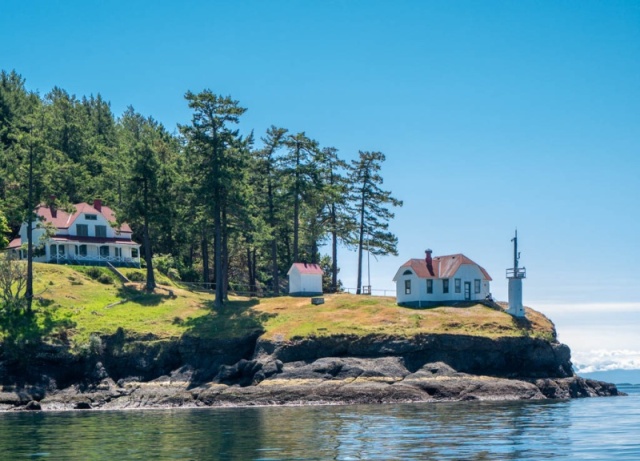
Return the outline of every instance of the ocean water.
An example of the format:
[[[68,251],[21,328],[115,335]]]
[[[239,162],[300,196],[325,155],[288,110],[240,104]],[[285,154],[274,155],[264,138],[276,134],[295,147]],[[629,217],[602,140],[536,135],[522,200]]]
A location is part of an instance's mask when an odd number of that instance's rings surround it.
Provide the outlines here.
[[[640,460],[640,384],[619,386],[630,396],[559,401],[531,402],[474,402],[385,405],[237,408],[185,410],[103,411],[44,413],[21,412],[0,414],[0,460],[39,459],[60,460],[329,460]]]

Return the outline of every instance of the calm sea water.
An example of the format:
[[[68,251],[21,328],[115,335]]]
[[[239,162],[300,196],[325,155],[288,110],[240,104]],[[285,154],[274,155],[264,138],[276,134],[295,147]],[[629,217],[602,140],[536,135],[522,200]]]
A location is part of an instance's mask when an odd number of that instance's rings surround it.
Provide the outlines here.
[[[640,460],[640,385],[620,387],[631,396],[622,398],[604,398],[538,403],[488,403],[478,402],[392,405],[244,408],[189,410],[158,410],[109,412],[13,413],[0,414],[0,460],[40,459],[65,460],[439,460]]]

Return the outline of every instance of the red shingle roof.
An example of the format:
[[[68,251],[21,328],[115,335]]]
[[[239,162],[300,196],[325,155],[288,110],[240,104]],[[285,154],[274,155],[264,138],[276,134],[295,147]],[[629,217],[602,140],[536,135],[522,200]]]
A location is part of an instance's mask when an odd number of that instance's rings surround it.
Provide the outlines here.
[[[112,209],[104,205],[101,206],[101,211],[99,211],[92,206],[84,202],[73,205],[76,211],[73,213],[69,213],[61,209],[57,209],[55,218],[53,217],[49,206],[42,204],[37,207],[36,210],[37,215],[44,219],[44,221],[51,223],[58,229],[68,229],[73,223],[82,213],[95,214],[102,214],[108,222],[116,223],[116,218]],[[120,232],[131,233],[132,231],[130,227],[127,223],[123,223],[120,227]]]
[[[415,272],[418,277],[422,278],[441,279],[453,277],[461,265],[466,264],[474,265],[478,267],[486,280],[491,281],[492,279],[489,275],[486,270],[461,253],[452,255],[433,257],[432,265],[434,274],[432,276],[427,268],[426,259],[411,259],[401,266],[410,268]]]
[[[291,268],[289,272],[295,267],[302,274],[318,274],[322,275],[323,271],[321,267],[317,264],[299,263],[294,263]]]
[[[9,244],[7,248],[8,249],[19,249],[21,246],[22,245],[20,237],[13,239]]]

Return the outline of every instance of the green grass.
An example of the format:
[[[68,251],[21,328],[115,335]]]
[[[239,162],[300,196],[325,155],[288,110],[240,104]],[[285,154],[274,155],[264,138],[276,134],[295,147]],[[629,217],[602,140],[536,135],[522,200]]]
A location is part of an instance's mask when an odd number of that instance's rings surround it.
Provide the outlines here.
[[[113,334],[121,327],[130,336],[153,336],[158,339],[177,338],[183,335],[190,335],[206,338],[229,338],[241,336],[260,330],[267,339],[289,339],[299,337],[350,334],[362,335],[377,334],[407,336],[423,333],[461,334],[490,337],[511,336],[529,336],[552,339],[554,334],[553,324],[540,313],[527,308],[527,320],[517,321],[504,312],[479,305],[464,308],[442,307],[427,309],[413,309],[396,306],[395,298],[360,296],[345,294],[325,295],[325,304],[312,306],[309,298],[287,297],[260,299],[234,298],[221,310],[213,311],[213,295],[185,290],[162,275],[157,280],[166,287],[149,294],[141,290],[143,283],[135,283],[125,286],[116,281],[105,284],[93,279],[84,267],[35,264],[35,277],[34,291],[38,301],[35,306],[40,324],[48,321],[48,333],[58,330],[60,338],[68,338],[74,347],[88,344],[91,334]]]

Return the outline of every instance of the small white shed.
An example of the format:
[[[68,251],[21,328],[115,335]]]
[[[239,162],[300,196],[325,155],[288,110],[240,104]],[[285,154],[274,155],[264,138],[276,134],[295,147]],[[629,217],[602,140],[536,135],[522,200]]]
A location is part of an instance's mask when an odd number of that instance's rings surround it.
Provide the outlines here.
[[[318,264],[298,263],[293,263],[287,274],[289,278],[289,294],[294,295],[305,295],[309,296],[322,294],[322,281],[323,271]]]

